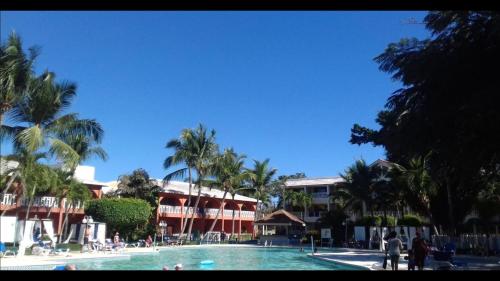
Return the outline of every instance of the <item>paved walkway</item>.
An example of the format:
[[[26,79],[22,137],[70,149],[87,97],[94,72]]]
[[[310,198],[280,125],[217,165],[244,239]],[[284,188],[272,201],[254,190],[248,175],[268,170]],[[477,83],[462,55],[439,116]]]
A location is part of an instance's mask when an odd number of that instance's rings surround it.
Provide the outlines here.
[[[343,264],[359,266],[372,270],[384,270],[382,266],[385,254],[378,251],[368,250],[340,249],[334,252],[319,252],[309,256],[311,257]],[[480,257],[459,255],[459,256],[454,257],[454,261],[461,264],[463,264],[456,269],[467,270],[500,270],[500,257]],[[442,263],[434,261],[431,255],[426,261],[426,265],[423,270],[430,270],[435,269]],[[408,270],[408,262],[403,258],[407,254],[403,254],[399,262],[398,270]],[[391,270],[390,261],[389,258],[386,270]]]

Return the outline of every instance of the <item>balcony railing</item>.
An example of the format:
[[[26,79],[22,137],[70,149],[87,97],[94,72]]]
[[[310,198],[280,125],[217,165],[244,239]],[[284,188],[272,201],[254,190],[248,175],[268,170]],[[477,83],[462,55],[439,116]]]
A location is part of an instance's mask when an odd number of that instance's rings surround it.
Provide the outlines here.
[[[40,207],[53,208],[57,208],[60,206],[59,203],[59,199],[55,197],[48,196],[45,196],[41,197],[34,197],[32,203],[32,207]],[[29,204],[30,199],[29,198],[25,198],[21,201],[22,206],[28,206]]]
[[[3,199],[0,202],[1,205],[11,206],[16,204],[16,196],[13,194],[4,194],[1,199]]]
[[[212,216],[216,216],[219,209],[217,208],[205,208],[204,213],[207,215]]]
[[[254,218],[255,214],[255,212],[251,211],[241,211],[241,217],[244,218]]]
[[[233,210],[229,209],[230,210],[224,210],[224,217],[232,217],[233,215]],[[237,210],[234,211],[234,216],[237,218],[239,215],[239,211]]]
[[[326,192],[319,192],[315,193],[312,193],[312,197],[315,198],[328,198],[329,196],[330,195]]]
[[[180,214],[181,214],[181,206],[164,205],[160,205],[159,208],[160,213]]]
[[[64,204],[63,202],[64,208],[71,209],[79,209],[84,207],[81,201],[77,201],[73,204],[74,203],[65,199],[64,200]]]

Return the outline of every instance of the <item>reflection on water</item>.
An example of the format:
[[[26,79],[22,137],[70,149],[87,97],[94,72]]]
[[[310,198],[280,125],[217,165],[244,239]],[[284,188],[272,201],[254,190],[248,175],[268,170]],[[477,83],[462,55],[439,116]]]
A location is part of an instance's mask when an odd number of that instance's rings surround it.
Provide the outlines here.
[[[331,263],[314,259],[307,256],[307,252],[301,252],[295,248],[248,248],[226,247],[204,247],[202,248],[179,248],[163,250],[159,254],[143,255],[132,255],[130,259],[112,260],[107,259],[76,262],[78,269],[85,270],[160,270],[166,265],[173,271],[175,264],[179,263],[183,265],[184,270],[359,270],[359,268]],[[213,260],[214,264],[204,265],[199,263],[205,260]]]

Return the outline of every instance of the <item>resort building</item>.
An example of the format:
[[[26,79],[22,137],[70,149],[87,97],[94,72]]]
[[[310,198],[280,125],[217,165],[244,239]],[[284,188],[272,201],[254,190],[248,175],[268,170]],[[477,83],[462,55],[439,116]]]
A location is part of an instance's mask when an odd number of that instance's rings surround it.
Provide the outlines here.
[[[302,191],[312,195],[312,203],[310,207],[304,211],[300,206],[292,206],[289,201],[285,208],[293,213],[293,214],[300,218],[310,226],[314,227],[323,213],[330,211],[334,207],[330,196],[340,183],[344,182],[341,176],[335,177],[313,178],[307,178],[288,180],[285,183],[285,189],[298,192]],[[390,168],[390,162],[380,159],[379,159],[370,164],[370,167],[377,166],[383,170],[386,170]],[[350,220],[354,221],[359,218],[359,214],[353,211],[349,211],[346,213],[350,216]],[[398,215],[393,212],[385,212],[389,215],[393,216]],[[382,212],[376,211],[375,210],[374,215],[382,215]],[[366,205],[363,204],[364,213],[367,213]],[[409,212],[408,207],[404,211]]]
[[[62,231],[62,225],[65,215],[64,211],[67,206],[68,212],[68,220],[69,224],[77,224],[81,223],[84,217],[84,210],[83,205],[79,202],[73,204],[65,199],[61,200],[54,196],[35,196],[31,207],[29,211],[29,218],[47,219],[52,221],[55,234],[60,235]],[[12,186],[7,193],[3,194],[0,199],[0,213],[5,212],[5,216],[16,216],[18,220],[25,220],[29,199],[20,197],[21,187],[14,182]],[[92,198],[101,198],[103,193],[101,188],[106,184],[95,180],[95,168],[90,166],[78,166],[75,171],[75,178],[87,186],[92,194]],[[0,174],[17,167],[18,163],[14,161],[9,161],[1,160],[0,165]]]
[[[190,220],[198,193],[198,189],[192,184],[191,201],[191,205],[188,207],[189,187],[189,182],[171,181],[166,184],[158,178],[155,185],[162,186],[162,191],[158,194],[160,203],[156,213],[156,224],[163,227],[164,234],[167,236],[177,236],[181,231],[182,225],[185,220]],[[236,194],[234,200],[229,192],[224,200],[224,204],[213,231],[218,232],[232,233],[233,215],[234,217],[234,233],[238,235],[244,234],[253,235],[253,225],[257,201],[256,199]],[[195,215],[192,228],[193,239],[197,233],[204,233],[210,230],[210,227],[214,220],[220,207],[224,192],[215,188],[202,187],[201,195]],[[114,192],[118,187],[118,181],[106,182],[106,187],[103,187],[104,193]]]
[[[157,210],[156,219],[157,223],[162,222],[166,223],[166,235],[173,235],[180,232],[182,224],[186,219],[190,220],[198,192],[197,188],[192,187],[192,194],[190,207],[188,205],[189,189],[189,184],[185,182],[172,181],[165,185],[159,195],[159,200],[160,204]],[[242,234],[253,234],[253,225],[257,200],[252,198],[236,194],[234,198],[228,193],[225,200],[220,214],[213,231],[232,233],[234,217],[234,232],[238,237]],[[202,187],[200,201],[194,215],[194,220],[192,229],[192,233],[204,233],[208,231],[214,220],[221,205],[224,192],[217,189],[211,189],[207,187]]]

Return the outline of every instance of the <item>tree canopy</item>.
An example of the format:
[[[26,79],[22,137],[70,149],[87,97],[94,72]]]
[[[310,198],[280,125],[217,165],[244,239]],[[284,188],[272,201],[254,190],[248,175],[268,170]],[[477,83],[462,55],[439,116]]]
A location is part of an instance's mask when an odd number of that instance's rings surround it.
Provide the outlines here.
[[[500,115],[498,109],[500,102],[500,83],[497,72],[492,70],[496,68],[500,62],[500,13],[494,12],[443,11],[429,13],[425,18],[424,22],[431,35],[428,39],[405,38],[396,43],[391,43],[382,54],[375,58],[381,70],[392,75],[393,79],[402,83],[402,87],[394,92],[388,99],[384,110],[379,112],[376,121],[381,127],[377,131],[357,124],[353,125],[350,142],[358,145],[368,143],[385,148],[389,161],[407,164],[413,157],[422,156],[432,151],[429,161],[430,175],[438,186],[436,198],[442,204],[433,204],[437,220],[442,224],[451,228],[465,217],[477,199],[478,192],[485,187],[484,178],[491,179],[498,176],[500,169],[500,158],[498,147],[500,140]]]

